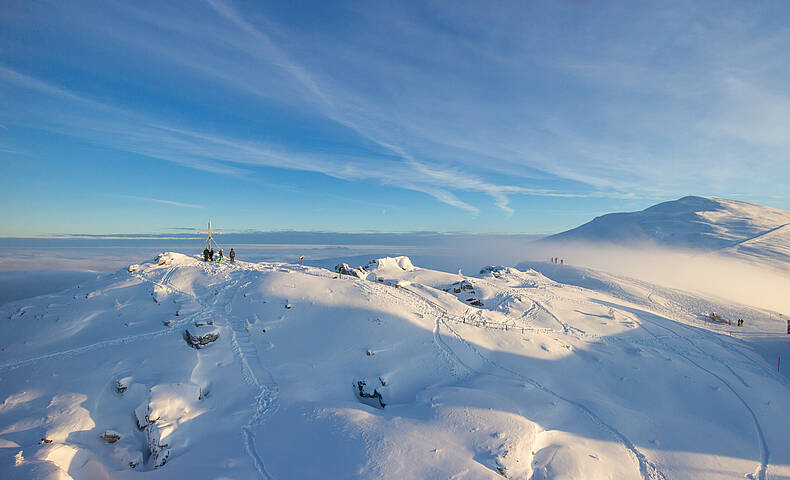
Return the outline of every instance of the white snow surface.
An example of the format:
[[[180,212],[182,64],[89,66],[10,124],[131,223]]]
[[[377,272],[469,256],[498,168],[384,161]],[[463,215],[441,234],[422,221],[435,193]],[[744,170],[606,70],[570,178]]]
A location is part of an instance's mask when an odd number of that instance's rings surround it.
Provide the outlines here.
[[[357,270],[365,275],[343,275],[321,268],[279,263],[207,263],[179,253],[165,253],[152,260],[79,285],[65,292],[12,302],[0,308],[0,478],[221,478],[606,479],[790,479],[790,381],[751,348],[750,337],[769,336],[787,347],[782,325],[767,312],[588,270],[540,263],[511,267],[487,267],[474,277],[414,267],[407,257],[379,259]],[[183,331],[195,325],[210,325],[219,338],[197,350],[186,343]],[[745,318],[743,329],[704,321],[711,310],[728,319]],[[384,408],[359,397],[360,380],[368,393],[380,392]],[[110,444],[101,437],[108,430],[121,438]]]
[[[582,242],[599,242],[612,243],[622,246],[647,242],[668,247],[680,247],[716,251],[746,258],[790,264],[790,212],[775,208],[727,199],[690,196],[678,200],[661,203],[637,212],[606,214],[576,228],[548,237],[545,241]]]

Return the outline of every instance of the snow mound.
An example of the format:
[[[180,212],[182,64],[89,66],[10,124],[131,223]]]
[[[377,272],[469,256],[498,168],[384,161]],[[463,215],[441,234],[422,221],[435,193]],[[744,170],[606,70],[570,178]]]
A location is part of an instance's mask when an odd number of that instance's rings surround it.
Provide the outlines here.
[[[196,263],[197,259],[180,253],[172,252],[165,252],[158,255],[154,258],[154,263],[160,266],[165,265],[169,266],[184,265],[188,265]]]
[[[372,260],[363,268],[368,271],[373,271],[382,272],[395,270],[399,270],[409,272],[413,271],[417,268],[412,263],[409,257],[405,256],[398,256],[396,257],[386,257]]]
[[[334,270],[342,274],[374,281],[383,282],[393,286],[408,286],[410,282],[402,278],[404,273],[415,272],[419,270],[412,263],[409,257],[405,256],[398,256],[396,257],[386,257],[370,260],[368,263],[357,268],[352,268],[346,263],[339,264],[334,267]]]
[[[486,266],[481,269],[479,273],[481,277],[488,277],[503,280],[509,283],[517,284],[521,286],[528,286],[532,287],[552,285],[556,285],[555,281],[549,278],[539,271],[528,267],[524,270],[519,270],[518,268],[506,266]]]
[[[194,419],[204,413],[199,404],[202,394],[199,386],[191,383],[175,383],[173,384],[157,385],[150,388],[149,393],[149,400],[135,409],[138,424],[145,429],[148,448],[152,457],[152,463],[154,467],[160,467],[165,464],[172,452],[185,448],[190,442],[189,436],[179,426]]]

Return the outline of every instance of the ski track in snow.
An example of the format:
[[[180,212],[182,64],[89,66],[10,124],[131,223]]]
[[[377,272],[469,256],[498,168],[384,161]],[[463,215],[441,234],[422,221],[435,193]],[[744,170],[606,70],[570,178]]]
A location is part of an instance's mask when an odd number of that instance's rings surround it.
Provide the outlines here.
[[[256,362],[260,366],[257,350],[250,340],[250,336],[240,318],[231,315],[233,300],[239,295],[241,279],[230,282],[231,276],[229,272],[225,272],[225,285],[219,290],[215,292],[214,299],[211,303],[202,302],[199,296],[193,296],[201,306],[201,312],[211,312],[215,315],[221,315],[221,311],[213,307],[223,305],[225,325],[231,328],[231,347],[235,357],[240,365],[242,376],[245,382],[258,390],[255,397],[254,412],[248,421],[241,429],[245,450],[252,462],[259,477],[266,480],[272,480],[272,476],[267,472],[264,463],[255,446],[255,439],[254,428],[262,422],[264,416],[277,409],[279,397],[279,388],[268,371],[269,381],[265,384],[260,381],[250,365],[251,360]],[[167,282],[175,269],[170,268],[159,282],[153,282],[159,285],[185,294]],[[204,271],[210,274],[209,265],[201,265]],[[230,300],[226,298],[230,292]],[[249,284],[248,281],[242,288]],[[240,269],[236,271],[245,271]]]
[[[756,358],[749,355],[757,355],[750,348],[748,352],[743,351],[741,348],[734,344],[726,344],[723,340],[714,337],[714,340],[723,347],[745,359],[762,375],[772,378],[789,390],[790,390],[790,382],[783,376],[768,366],[762,358]]]
[[[459,366],[463,373],[460,377],[465,377],[474,372],[474,369],[465,364],[446,343],[441,338],[440,332],[439,332],[441,317],[437,315],[433,332],[433,337],[434,341],[442,355],[450,365],[451,371],[453,375],[456,375],[457,369]]]
[[[569,334],[571,333],[575,335],[584,337],[588,336],[587,332],[575,327],[570,326],[565,322],[561,321],[558,316],[554,314],[551,310],[540,302],[536,301],[535,299],[531,299],[535,304],[538,308],[545,312],[562,326],[564,334]]]
[[[201,304],[201,310],[176,321],[172,321],[167,327],[159,330],[137,334],[119,338],[106,340],[91,344],[51,353],[13,362],[10,362],[0,365],[0,370],[11,370],[30,365],[40,361],[62,358],[67,358],[104,348],[141,341],[165,335],[193,321],[209,314],[205,305]],[[133,276],[145,282],[154,284],[166,288],[170,289],[178,293],[194,298],[195,296],[169,285],[162,284],[161,281],[157,281],[149,279],[137,274],[133,274]],[[173,269],[172,268],[164,275],[169,276]]]
[[[472,351],[486,363],[532,385],[536,388],[577,408],[590,418],[596,424],[620,442],[629,452],[636,461],[643,479],[648,480],[666,480],[665,476],[627,437],[618,430],[604,421],[585,405],[563,396],[535,380],[507,367],[501,365],[488,358],[447,323],[447,319],[460,323],[467,323],[465,318],[458,319],[440,305],[407,288],[401,288],[419,301],[430,306],[434,313],[439,312],[434,328],[434,341],[439,347],[454,363],[471,372],[480,373],[464,363],[446,342],[442,341],[439,329],[441,323],[464,345]],[[563,322],[552,312],[533,298],[529,298],[538,308],[544,311],[563,327],[563,333],[568,334],[574,333],[578,336],[587,336],[586,332],[568,325]],[[385,293],[390,287],[385,287],[374,283],[375,289],[370,287],[365,280],[354,279],[363,291],[367,290],[370,293],[382,293],[374,290],[382,289]],[[484,328],[491,328],[483,322]],[[519,297],[524,294],[519,292]]]
[[[748,412],[752,420],[758,441],[758,448],[760,452],[760,463],[750,477],[756,480],[765,480],[769,463],[770,453],[767,445],[762,427],[753,408],[749,404],[736,390],[732,385],[721,376],[714,372],[704,367],[692,359],[688,354],[662,340],[659,340],[666,349],[671,351],[685,359],[686,361],[720,381],[739,401]],[[648,332],[652,334],[650,330],[646,328],[642,322],[645,321],[655,326],[668,331],[674,336],[687,342],[705,356],[717,363],[722,363],[706,352],[691,340],[665,325],[645,317],[655,315],[645,311],[643,315],[633,312],[639,320],[640,326]],[[728,370],[748,388],[748,384],[730,368],[727,366]],[[677,324],[685,327],[683,324]]]
[[[615,428],[605,422],[589,408],[550,389],[539,382],[514,370],[499,364],[484,355],[477,347],[467,340],[447,323],[444,319],[455,317],[441,306],[409,289],[403,287],[403,290],[409,293],[414,297],[431,306],[443,315],[437,315],[437,321],[435,329],[435,337],[440,337],[439,324],[444,325],[458,340],[486,363],[515,377],[530,384],[539,390],[571,405],[582,411],[586,415],[596,424],[620,442],[629,452],[637,462],[643,480],[666,480],[665,475],[640,451],[636,447],[627,437]],[[454,352],[450,356],[467,368],[472,369],[462,362]],[[452,352],[452,349],[442,340],[442,345]],[[465,323],[462,319],[455,322]],[[479,374],[477,370],[472,370]]]
[[[433,329],[433,339],[441,355],[449,363],[452,372],[462,372],[461,377],[479,372],[463,362],[448,344],[441,338],[440,325],[444,325],[461,343],[471,350],[486,363],[532,385],[538,389],[579,409],[624,446],[637,461],[641,476],[647,480],[666,479],[665,475],[639,451],[633,443],[619,431],[604,421],[583,404],[567,398],[517,371],[499,364],[487,357],[449,325],[448,321],[467,324],[466,317],[458,318],[436,303],[407,288],[401,289],[428,306],[434,315],[438,311]],[[754,410],[729,382],[720,375],[706,368],[691,358],[689,353],[667,342],[673,338],[682,339],[707,358],[721,365],[746,388],[750,388],[749,384],[728,365],[702,349],[694,340],[710,340],[733,352],[732,346],[717,337],[717,332],[700,329],[678,322],[673,322],[691,331],[693,335],[685,336],[666,326],[635,313],[640,325],[651,336],[639,338],[622,339],[618,341],[642,344],[659,345],[683,358],[695,367],[718,380],[736,397],[750,415],[756,432],[760,454],[760,463],[749,477],[758,480],[766,480],[770,454],[762,428]],[[562,331],[546,328],[535,328],[511,326],[513,330],[534,331],[541,333],[565,334],[605,342],[613,340],[599,335],[591,334],[565,323],[545,305],[530,296],[526,296],[532,303],[530,309],[523,313],[522,318],[530,317],[538,310],[543,311],[561,326]],[[361,279],[349,277],[364,292],[379,295],[383,293],[394,298],[390,287]],[[260,398],[269,392],[256,379],[252,381],[262,392],[257,400],[256,414],[251,422],[261,422],[258,418],[271,409],[272,398]],[[244,427],[245,438],[252,440],[247,442],[248,452],[256,460],[256,467],[263,478],[270,479],[254,449],[251,428],[249,424]],[[488,323],[476,309],[481,318],[477,323],[485,328],[507,330],[509,325]],[[761,371],[765,371],[766,367],[736,348],[735,353],[747,359]],[[665,335],[660,335],[645,327],[643,321],[669,332]],[[506,293],[520,299],[526,295],[522,290],[507,288]],[[237,333],[242,326],[231,321],[235,343]],[[326,277],[315,272],[301,271],[308,275]],[[242,364],[252,373],[247,362],[243,359]],[[425,313],[432,313],[427,310],[419,309]],[[667,308],[661,304],[661,311]],[[653,298],[647,298],[654,304]]]
[[[642,320],[670,332],[671,336],[683,340],[688,343],[703,356],[727,369],[733,377],[737,378],[744,387],[750,388],[749,384],[726,363],[710,354],[697,344],[693,340],[705,340],[713,342],[728,352],[732,352],[745,359],[761,374],[775,379],[786,388],[790,389],[790,385],[785,378],[766,366],[762,359],[756,359],[737,347],[735,342],[721,338],[721,331],[698,327],[669,319],[646,311],[641,316],[638,309],[627,310]],[[763,430],[756,413],[746,400],[738,393],[734,387],[719,375],[703,367],[683,353],[663,342],[666,337],[652,334],[667,348],[686,359],[691,364],[714,377],[727,387],[747,411],[753,422],[760,452],[760,463],[753,473],[748,477],[758,480],[765,480],[770,464],[770,453]],[[656,302],[650,298],[654,292],[654,287],[647,299],[662,313],[681,315],[687,315],[683,305],[670,295],[662,294],[675,308],[669,308]],[[663,324],[671,322],[694,335],[683,335]],[[654,316],[662,320],[660,323],[649,319],[644,316]],[[640,326],[647,331],[642,322]]]
[[[229,281],[231,277],[229,271],[225,275],[226,282],[224,286],[216,292],[214,300],[209,304],[200,301],[200,297],[192,295],[202,307],[201,312],[213,312],[214,316],[222,313],[214,306],[223,305],[225,325],[231,328],[231,345],[233,353],[241,368],[242,377],[246,383],[258,390],[255,399],[253,414],[241,429],[243,439],[246,452],[251,459],[259,478],[267,480],[272,480],[272,476],[267,471],[263,461],[256,448],[254,428],[262,422],[264,417],[278,408],[279,400],[279,388],[270,373],[266,371],[270,381],[265,383],[261,382],[250,364],[251,360],[261,367],[257,350],[251,341],[242,319],[232,315],[232,303],[242,289],[250,283],[248,281],[239,287],[243,280]],[[172,267],[157,284],[184,293],[166,282],[172,273]],[[201,265],[206,273],[210,273],[209,265]],[[228,292],[232,292],[230,299],[226,299]],[[240,269],[236,271],[244,272],[246,270]]]
[[[712,340],[729,351],[730,347],[726,342],[718,338],[717,333],[704,330],[702,334],[697,329],[679,322],[674,322],[679,326],[691,331],[694,335],[689,336],[681,335],[671,328],[654,321],[644,318],[637,313],[632,312],[639,318],[665,330],[670,334],[661,336],[646,328],[642,322],[638,322],[643,329],[649,333],[653,341],[647,343],[658,344],[680,356],[700,370],[714,377],[720,382],[735,396],[748,412],[753,422],[758,442],[758,449],[760,453],[760,463],[750,477],[759,480],[765,480],[769,464],[770,452],[767,445],[762,427],[754,410],[732,385],[719,375],[701,365],[689,357],[688,353],[679,350],[677,346],[670,345],[666,340],[673,338],[681,339],[687,342],[705,357],[712,361],[721,365],[746,388],[751,388],[747,381],[728,365],[707,352],[694,342],[694,339],[703,340]],[[580,329],[572,327],[564,322],[546,306],[542,302],[530,297],[530,301],[541,310],[545,312],[564,328],[562,333],[583,337],[597,337],[602,341],[608,341],[604,336],[590,335]],[[509,288],[506,292],[521,299],[522,292]],[[747,356],[739,350],[735,352],[748,359],[751,363],[755,363],[754,359]],[[651,290],[648,300],[655,304],[651,297],[655,290]],[[633,339],[622,339],[622,341],[632,343]],[[518,374],[506,367],[499,368]],[[645,343],[643,339],[639,339],[639,343]],[[492,327],[484,323],[483,327]],[[495,363],[486,359],[491,365]],[[525,314],[532,311],[531,307]],[[482,354],[477,352],[483,358]]]
[[[120,338],[102,341],[92,344],[30,358],[0,365],[0,370],[11,370],[22,367],[41,361],[62,358],[66,358],[77,355],[108,347],[130,343],[161,336],[170,333],[176,328],[184,325],[196,317],[189,317],[182,321],[171,323],[170,326],[164,329]]]
[[[571,405],[582,411],[596,424],[621,443],[637,461],[642,478],[646,480],[666,480],[665,475],[637,449],[635,445],[617,429],[605,422],[589,408],[583,404],[568,398],[550,389],[539,382],[512,369],[497,363],[486,356],[475,346],[467,340],[446,322],[442,320],[442,324],[463,344],[472,351],[484,361],[493,367],[502,370],[519,379],[528,383],[539,390]]]
[[[270,380],[266,383],[261,383],[249,363],[250,358],[258,359],[257,350],[249,340],[249,333],[245,331],[243,321],[236,317],[230,317],[232,299],[225,303],[226,323],[231,329],[231,341],[233,353],[241,367],[244,380],[258,390],[255,400],[254,412],[250,419],[241,429],[246,452],[250,456],[259,477],[268,480],[272,480],[271,476],[266,470],[263,462],[255,447],[254,427],[261,423],[264,416],[276,410],[278,405],[279,389],[269,373]],[[202,309],[179,320],[171,322],[165,329],[109,340],[0,365],[0,370],[11,370],[47,360],[66,358],[113,346],[136,342],[172,333],[181,327],[207,316],[217,313],[216,309],[212,309],[230,289],[238,286],[239,281],[226,285],[216,293],[214,301],[210,303],[201,301],[200,296],[185,292],[168,283],[176,268],[170,267],[158,281],[133,272],[132,276],[146,283],[150,283],[197,300]],[[208,272],[208,267],[204,266],[203,270]]]
[[[231,277],[230,272],[225,272],[225,285],[215,293],[213,302],[209,303],[202,302],[199,296],[191,295],[201,306],[201,313],[210,312],[216,315],[222,315],[221,311],[214,307],[218,305],[223,305],[225,325],[231,328],[231,346],[235,357],[240,365],[242,377],[246,383],[254,387],[258,391],[255,397],[253,414],[241,429],[245,450],[252,462],[259,477],[266,480],[272,480],[272,476],[267,471],[263,461],[256,449],[254,428],[262,422],[264,417],[278,408],[279,400],[279,388],[270,373],[266,370],[269,380],[265,383],[261,382],[250,364],[252,360],[261,367],[257,350],[251,341],[242,319],[232,315],[232,304],[241,289],[247,286],[249,282],[238,288],[242,281],[238,280],[230,282]],[[170,268],[159,282],[153,282],[159,285],[189,295],[173,286],[167,283],[174,269]],[[211,273],[209,265],[201,265],[205,272]],[[191,318],[178,324],[181,325],[190,322]],[[224,298],[231,292],[230,299]],[[244,272],[244,269],[236,269],[236,271]]]
[[[683,335],[663,324],[646,318],[632,309],[630,311],[640,319],[667,331],[669,335],[660,336],[645,327],[642,321],[637,323],[646,331],[660,344],[666,349],[671,351],[680,356],[697,368],[717,379],[735,396],[747,411],[751,418],[754,426],[758,442],[758,449],[760,453],[760,463],[750,477],[759,480],[765,480],[769,462],[770,454],[762,427],[753,408],[748,403],[736,390],[733,386],[722,377],[714,372],[704,367],[692,359],[684,352],[666,342],[667,339],[674,338],[680,339],[688,343],[705,357],[727,369],[744,387],[750,388],[749,384],[727,364],[707,352],[693,341],[694,339],[705,340],[712,340],[729,351],[733,350],[725,342],[718,338],[718,334],[703,329],[701,335],[698,329],[680,322],[672,322],[695,334],[693,335]],[[534,299],[530,299],[563,326],[566,333],[571,330],[584,336],[588,336],[584,331],[571,327],[566,326],[557,316],[546,307]],[[747,356],[739,350],[735,350],[736,353],[748,359],[751,363],[755,363],[754,359]],[[662,306],[651,299],[652,295],[656,289],[652,289],[647,299],[655,305]],[[648,312],[644,312],[645,315],[655,315]]]
[[[714,377],[726,387],[739,401],[747,411],[753,423],[758,442],[758,449],[760,453],[760,463],[750,477],[759,480],[765,480],[769,464],[770,452],[767,445],[762,427],[753,408],[749,405],[745,398],[738,393],[734,387],[721,376],[697,363],[677,347],[669,344],[666,340],[673,338],[681,339],[687,342],[705,357],[712,361],[721,365],[746,388],[751,388],[747,381],[728,365],[707,352],[693,341],[694,339],[703,340],[712,340],[729,351],[733,350],[723,340],[719,339],[717,333],[704,330],[701,334],[698,329],[679,322],[674,322],[679,326],[691,331],[694,335],[682,335],[665,325],[645,318],[637,313],[632,312],[640,319],[648,322],[667,331],[668,335],[660,336],[645,327],[643,322],[638,322],[642,328],[650,334],[652,338],[666,349],[671,351],[680,356],[700,370]],[[562,326],[565,333],[572,333],[585,337],[589,336],[584,331],[567,325],[563,322],[547,307],[533,298],[530,298],[539,308],[547,313]],[[752,363],[756,363],[754,359],[749,357],[736,348],[736,353],[746,358]],[[651,290],[648,300],[655,304],[651,297],[655,290]],[[622,339],[630,343],[632,339]],[[649,315],[653,315],[648,312],[644,312]],[[764,370],[764,366],[759,369]],[[605,341],[604,337],[600,337]]]
[[[736,342],[730,341],[722,337],[724,331],[720,330],[701,327],[680,322],[673,322],[684,328],[695,333],[685,338],[696,339],[703,339],[710,340],[720,345],[723,349],[735,353],[746,360],[754,367],[756,371],[777,381],[790,390],[790,382],[784,377],[771,368],[759,357],[757,359],[749,354],[756,355],[750,351],[749,353],[743,351]],[[668,316],[683,316],[688,314],[676,299],[668,298],[669,302],[675,305],[675,308],[670,308],[651,300],[657,311]]]
[[[254,428],[262,422],[265,416],[278,408],[279,400],[279,388],[270,373],[261,366],[257,350],[250,339],[250,335],[245,327],[243,319],[232,315],[232,303],[242,289],[237,288],[242,281],[238,280],[227,283],[215,300],[214,304],[224,303],[224,323],[231,328],[231,340],[232,350],[240,366],[243,379],[248,384],[257,389],[253,413],[248,421],[241,428],[245,449],[255,468],[259,478],[272,480],[272,476],[267,471],[263,461],[255,446],[255,435]],[[266,372],[269,378],[267,382],[261,382],[250,363],[255,363]],[[226,301],[223,297],[232,289],[231,298]]]

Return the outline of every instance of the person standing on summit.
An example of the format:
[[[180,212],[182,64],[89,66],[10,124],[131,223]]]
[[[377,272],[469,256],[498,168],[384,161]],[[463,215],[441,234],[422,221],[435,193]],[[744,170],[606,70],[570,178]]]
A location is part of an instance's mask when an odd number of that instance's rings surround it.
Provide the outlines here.
[[[235,252],[233,248],[230,249],[229,255],[230,263],[234,263],[235,261]]]

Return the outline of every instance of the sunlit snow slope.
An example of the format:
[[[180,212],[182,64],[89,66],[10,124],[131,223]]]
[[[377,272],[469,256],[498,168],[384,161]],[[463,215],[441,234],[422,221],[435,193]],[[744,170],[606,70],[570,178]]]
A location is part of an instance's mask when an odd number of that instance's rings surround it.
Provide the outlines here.
[[[732,200],[688,196],[675,201],[661,203],[638,212],[604,214],[577,228],[546,238],[547,241],[597,242],[613,243],[622,246],[647,242],[669,247],[678,247],[722,251],[749,258],[790,264],[790,212],[770,207]]]
[[[66,292],[6,304],[0,312],[0,478],[388,478],[655,479],[790,478],[790,383],[744,343],[700,319],[701,309],[717,308],[724,315],[744,315],[753,331],[774,328],[764,312],[731,305],[714,305],[642,283],[626,283],[614,277],[590,277],[577,268],[548,273],[568,283],[557,283],[532,268],[489,267],[473,277],[416,268],[406,257],[380,259],[341,277],[325,269],[273,263],[216,264],[169,252],[150,262],[84,283]]]

